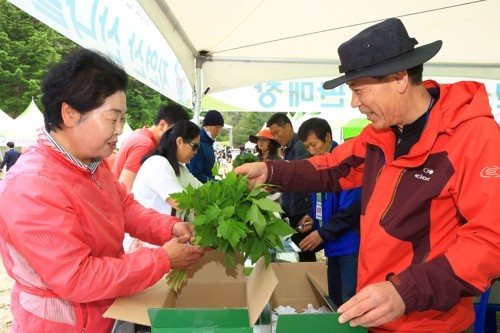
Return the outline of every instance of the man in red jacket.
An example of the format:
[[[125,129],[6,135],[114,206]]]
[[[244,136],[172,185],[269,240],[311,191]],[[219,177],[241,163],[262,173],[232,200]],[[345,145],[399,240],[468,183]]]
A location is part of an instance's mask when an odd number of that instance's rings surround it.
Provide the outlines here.
[[[361,229],[357,294],[339,308],[339,321],[355,326],[371,327],[372,332],[462,332],[468,330],[474,321],[472,297],[483,293],[500,274],[500,220],[497,207],[500,200],[500,130],[493,117],[484,85],[476,82],[463,82],[441,85],[433,81],[422,82],[423,63],[431,59],[440,50],[442,42],[438,41],[416,48],[417,40],[410,38],[400,19],[390,19],[367,28],[339,47],[341,77],[325,82],[324,89],[331,89],[346,82],[352,92],[351,107],[357,107],[372,123],[357,137],[341,145],[328,154],[299,161],[269,161],[242,165],[235,173],[248,175],[250,184],[267,183],[280,185],[283,192],[333,192],[362,186]]]

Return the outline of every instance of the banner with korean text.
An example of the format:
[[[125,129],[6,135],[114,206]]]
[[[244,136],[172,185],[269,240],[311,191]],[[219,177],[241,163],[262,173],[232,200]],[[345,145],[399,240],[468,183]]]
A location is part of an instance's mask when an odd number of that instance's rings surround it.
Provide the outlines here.
[[[66,37],[83,47],[100,51],[105,54],[124,67],[128,74],[165,96],[187,107],[192,97],[192,90],[187,79],[186,75],[172,50],[150,19],[136,0],[86,0],[82,1],[72,0],[8,0],[13,4]]]
[[[215,93],[204,97],[202,106],[204,110],[215,109],[226,111],[259,112],[314,113],[333,121],[341,121],[363,117],[357,109],[351,107],[351,91],[347,85],[343,85],[331,90],[325,90],[322,86],[325,81],[331,79],[330,77],[316,78],[269,82]],[[484,83],[489,96],[490,105],[496,121],[500,124],[500,80],[491,80],[468,78],[444,77],[423,78],[431,79],[441,83],[450,83],[465,80],[472,80]]]

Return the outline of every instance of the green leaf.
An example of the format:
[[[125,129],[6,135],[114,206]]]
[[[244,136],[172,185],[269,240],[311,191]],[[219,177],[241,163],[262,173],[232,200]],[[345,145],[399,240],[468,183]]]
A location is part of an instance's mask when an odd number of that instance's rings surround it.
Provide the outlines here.
[[[220,176],[218,177],[223,176],[220,173],[220,161],[216,161],[213,166],[211,170],[212,175],[215,177]]]
[[[244,238],[248,229],[245,225],[238,222],[234,220],[229,219],[227,220],[221,220],[217,228],[218,234],[217,232],[218,237],[221,237],[229,241],[233,249],[236,249],[238,244],[242,238]]]
[[[271,199],[266,198],[263,198],[255,200],[252,201],[260,207],[258,208],[268,211],[274,212],[285,213],[284,212],[281,207],[278,203],[271,200]]]
[[[262,193],[262,189],[255,188],[253,189],[252,189],[250,193],[248,195],[249,198],[253,198],[257,197]]]
[[[194,219],[193,219],[192,223],[194,226],[198,226],[206,224],[210,222],[211,221],[208,221],[205,215],[203,215],[199,214],[201,215],[195,215]]]
[[[276,219],[272,219],[268,220],[267,226],[266,229],[266,233],[268,233],[279,236],[286,236],[297,233],[296,232],[296,231],[285,222],[283,220],[275,218]]]
[[[261,212],[257,204],[252,204],[247,214],[250,224],[254,227],[256,231],[259,236],[263,236],[262,235],[266,226],[266,220],[264,216]]]
[[[234,268],[237,266],[237,262],[236,257],[234,252],[227,252],[226,255],[226,267],[230,268]]]
[[[250,202],[244,202],[243,204],[236,206],[235,211],[236,209],[236,213],[241,221],[246,222],[244,223],[249,222],[250,218],[250,217],[248,214],[248,212],[252,206]]]
[[[238,176],[233,172],[229,172],[224,179],[221,180],[222,184],[223,184],[226,186],[231,187],[237,184],[238,180]]]
[[[257,241],[252,241],[251,246],[250,257],[252,264],[257,262],[261,257],[267,253],[269,253],[269,250],[265,244],[261,242]]]
[[[205,213],[206,214],[206,218],[208,222],[211,222],[218,219],[220,212],[221,214],[221,209],[218,207],[214,205],[209,205]]]
[[[224,216],[226,218],[231,218],[235,212],[235,207],[233,206],[227,206],[222,209],[222,216]]]

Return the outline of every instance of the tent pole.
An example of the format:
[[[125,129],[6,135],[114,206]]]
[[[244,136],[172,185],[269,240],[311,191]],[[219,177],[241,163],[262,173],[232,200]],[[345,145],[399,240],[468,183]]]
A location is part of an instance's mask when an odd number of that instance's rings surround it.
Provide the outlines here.
[[[202,78],[203,71],[202,67],[205,60],[203,56],[199,56],[196,58],[195,71],[194,75],[195,77],[195,83],[193,91],[193,109],[194,115],[193,119],[196,124],[199,124],[199,120],[200,116],[202,99],[203,95]]]

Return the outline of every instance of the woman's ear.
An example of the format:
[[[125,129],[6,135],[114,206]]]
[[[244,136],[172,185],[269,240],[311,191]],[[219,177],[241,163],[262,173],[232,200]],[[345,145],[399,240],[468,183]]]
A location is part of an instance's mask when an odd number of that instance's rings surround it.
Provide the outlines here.
[[[176,146],[179,147],[183,144],[183,140],[182,137],[177,137],[176,140]]]
[[[73,127],[80,121],[81,115],[78,111],[65,102],[63,102],[61,106],[61,114],[63,122],[65,126],[70,128]]]

